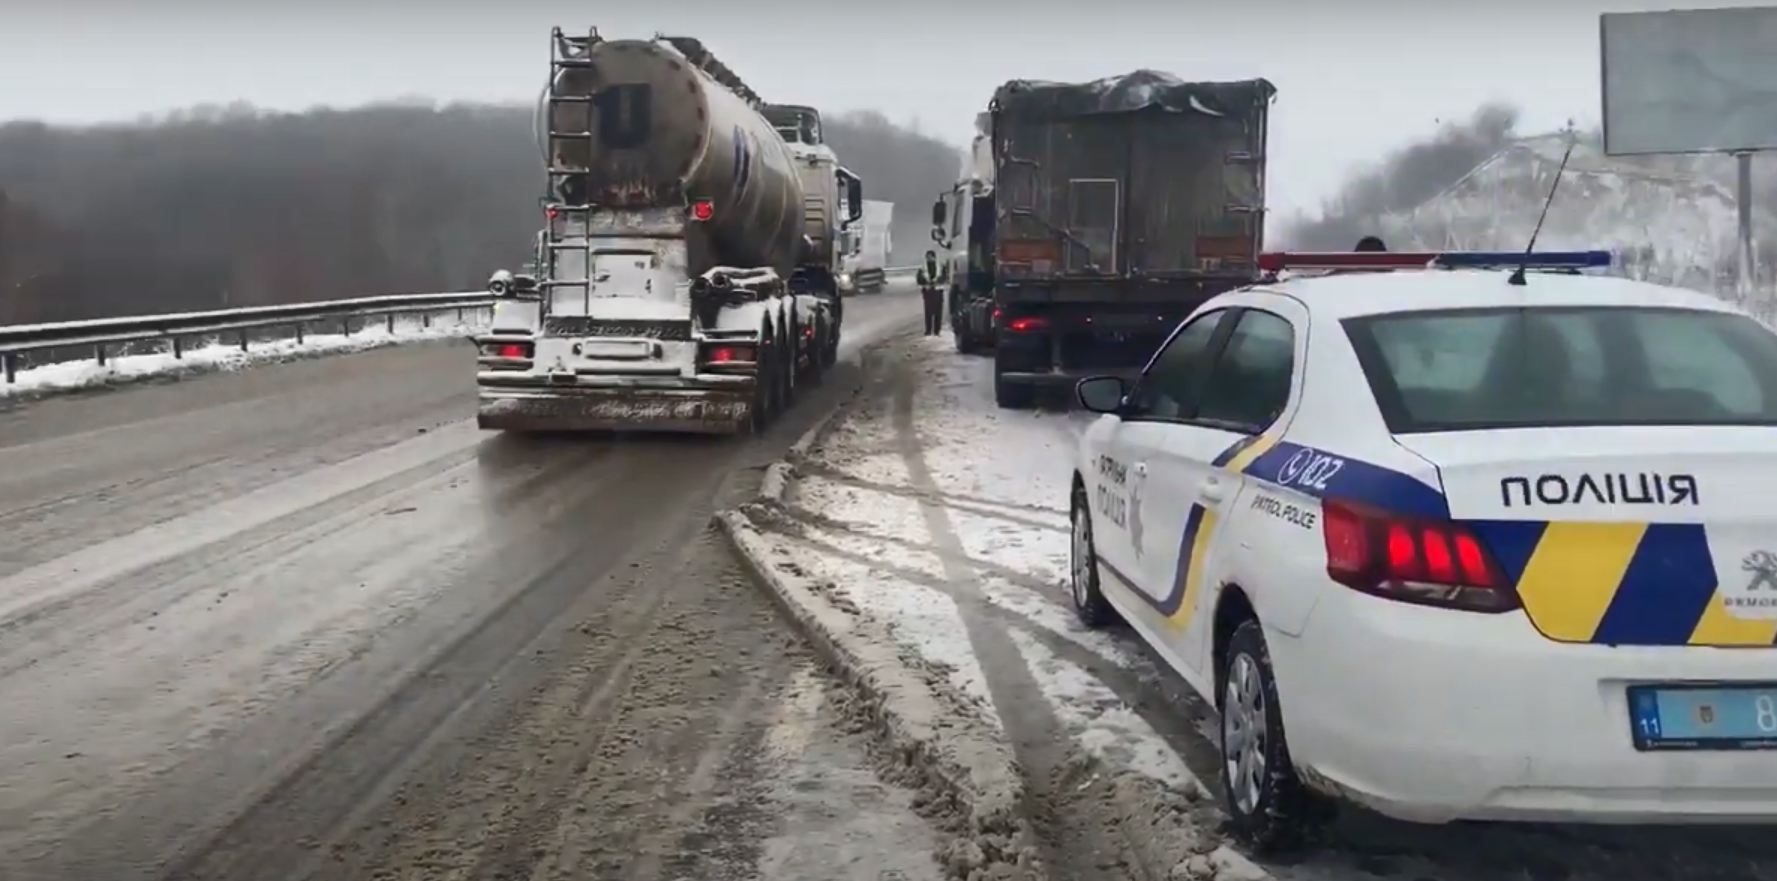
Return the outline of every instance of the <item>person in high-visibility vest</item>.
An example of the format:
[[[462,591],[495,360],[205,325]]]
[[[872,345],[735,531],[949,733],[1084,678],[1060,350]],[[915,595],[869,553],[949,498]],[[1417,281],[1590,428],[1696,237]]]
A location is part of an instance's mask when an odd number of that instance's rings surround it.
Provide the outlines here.
[[[917,280],[923,300],[925,336],[939,335],[942,330],[945,280],[935,252],[929,249],[925,253],[925,266],[918,272]]]

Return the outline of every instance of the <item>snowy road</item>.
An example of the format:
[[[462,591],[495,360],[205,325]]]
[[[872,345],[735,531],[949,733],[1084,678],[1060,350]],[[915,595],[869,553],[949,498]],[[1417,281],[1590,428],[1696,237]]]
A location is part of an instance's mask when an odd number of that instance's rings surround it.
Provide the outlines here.
[[[936,879],[933,832],[912,811],[915,794],[879,780],[846,696],[832,687],[706,527],[711,510],[754,492],[761,468],[859,377],[845,366],[763,439],[518,439],[474,430],[470,352],[460,344],[401,347],[275,365],[104,394],[37,401],[0,416],[0,837],[0,881],[593,878],[830,880],[835,877]],[[848,351],[915,323],[917,299],[902,292],[848,302]]]
[[[1165,876],[1172,866],[1140,864],[1131,833],[1149,843],[1171,836],[1179,851],[1201,853],[1184,877],[1230,881],[1259,868],[1279,881],[1747,881],[1777,878],[1777,841],[1768,830],[1460,826],[1420,828],[1350,811],[1335,829],[1329,850],[1294,863],[1253,866],[1221,840],[1217,811],[1200,794],[1216,773],[1212,713],[1123,632],[1086,632],[1075,623],[1065,596],[1069,456],[1085,416],[1000,411],[991,404],[991,361],[954,355],[947,338],[919,339],[879,356],[890,367],[874,379],[865,396],[800,463],[782,509],[754,510],[769,565],[788,568],[848,610],[878,622],[938,679],[997,719],[1026,777],[1026,797],[1052,878],[1079,881]]]

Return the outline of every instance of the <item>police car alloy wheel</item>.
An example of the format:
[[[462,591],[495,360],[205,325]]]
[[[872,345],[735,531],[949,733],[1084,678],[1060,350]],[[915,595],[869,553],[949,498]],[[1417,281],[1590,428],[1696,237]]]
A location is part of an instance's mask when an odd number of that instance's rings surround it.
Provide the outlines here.
[[[1249,620],[1239,625],[1230,636],[1224,653],[1220,706],[1221,776],[1223,800],[1234,829],[1262,853],[1290,850],[1303,846],[1311,831],[1330,818],[1329,803],[1303,786],[1291,762],[1269,656],[1258,620]]]
[[[1086,492],[1083,486],[1076,486],[1070,505],[1071,532],[1070,553],[1070,593],[1074,610],[1082,623],[1089,627],[1100,627],[1117,621],[1117,614],[1102,594],[1097,568],[1096,553]]]

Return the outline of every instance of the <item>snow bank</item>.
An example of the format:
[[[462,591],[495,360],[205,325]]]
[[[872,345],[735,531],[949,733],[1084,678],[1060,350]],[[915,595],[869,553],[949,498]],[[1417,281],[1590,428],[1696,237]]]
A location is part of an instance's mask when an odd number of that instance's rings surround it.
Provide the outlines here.
[[[137,344],[158,346],[162,351],[110,356],[103,365],[92,359],[56,363],[20,370],[12,384],[0,383],[0,399],[127,383],[147,379],[240,369],[257,364],[363,350],[402,343],[467,337],[484,329],[484,322],[435,319],[427,328],[419,317],[397,318],[392,333],[383,322],[347,334],[309,334],[301,341],[290,339],[251,342],[245,352],[235,343],[212,338],[204,341],[187,340],[182,357],[174,358],[170,342]]]

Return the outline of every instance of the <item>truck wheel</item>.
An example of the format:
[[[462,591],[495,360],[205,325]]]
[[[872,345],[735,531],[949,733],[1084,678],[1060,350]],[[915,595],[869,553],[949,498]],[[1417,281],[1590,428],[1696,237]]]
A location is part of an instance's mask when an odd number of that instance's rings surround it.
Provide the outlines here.
[[[762,329],[758,351],[759,360],[753,392],[753,409],[751,427],[754,434],[763,432],[777,416],[778,410],[777,404],[779,384],[776,380],[774,371],[778,358],[769,333]]]
[[[809,367],[807,377],[811,384],[818,384],[822,382],[827,368],[827,349],[830,332],[826,318],[823,316],[817,319],[815,333],[809,351]]]
[[[956,351],[960,354],[969,355],[975,352],[974,338],[961,325],[953,321],[952,327]]]
[[[789,410],[794,404],[796,397],[796,389],[801,358],[797,349],[802,341],[798,338],[799,328],[792,326],[789,331],[790,335],[782,350],[784,357],[778,367],[779,408],[781,412]],[[810,355],[811,361],[813,356],[811,351]]]
[[[826,326],[825,339],[821,355],[824,370],[833,368],[837,363],[842,323],[836,315]]]
[[[994,375],[994,388],[996,405],[1000,408],[1018,410],[1031,408],[1034,403],[1034,391],[1032,387],[1009,382],[997,369]]]

